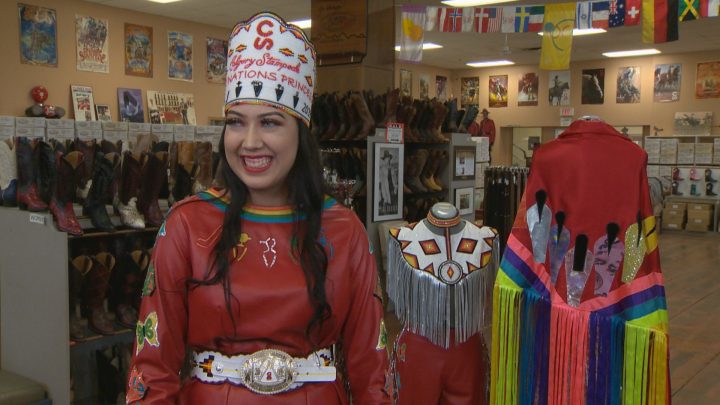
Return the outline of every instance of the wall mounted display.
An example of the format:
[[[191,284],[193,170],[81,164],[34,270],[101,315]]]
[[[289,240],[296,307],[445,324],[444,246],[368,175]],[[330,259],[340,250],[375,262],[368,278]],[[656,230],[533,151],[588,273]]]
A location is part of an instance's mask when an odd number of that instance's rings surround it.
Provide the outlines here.
[[[429,88],[430,76],[428,75],[420,75],[419,78],[419,97],[422,101],[429,98]]]
[[[529,73],[526,73],[521,76],[518,81],[518,106],[538,106],[538,91],[539,79],[537,74],[533,72]]]
[[[455,163],[454,161],[453,180],[473,180],[475,176],[475,159],[476,147],[472,146],[456,146],[454,149]]]
[[[148,112],[150,123],[163,124],[173,124],[196,125],[196,115],[194,105],[194,94],[184,93],[166,92],[147,90]]]
[[[95,121],[95,106],[93,96],[93,91],[91,87],[85,86],[71,85],[71,93],[74,110],[74,119],[77,121]]]
[[[104,73],[109,73],[108,28],[108,21],[87,16],[75,15],[76,37],[76,69],[79,71],[86,71]]]
[[[125,74],[128,75],[144,77],[153,77],[153,31],[152,27],[138,25],[126,23],[124,25],[124,42]]]
[[[407,70],[403,69],[400,69],[400,92],[401,96],[412,97],[412,71]]]
[[[436,76],[436,98],[440,101],[442,102],[447,101],[447,77],[443,76]]]
[[[97,120],[100,121],[104,121],[111,122],[112,118],[110,110],[110,106],[107,104],[96,104],[95,108]]]
[[[402,219],[403,209],[403,187],[402,183],[403,175],[404,149],[403,144],[375,143],[374,152],[374,177],[373,210],[373,222],[397,219]]]
[[[58,62],[57,43],[57,24],[56,11],[52,9],[18,3],[19,23],[19,43],[21,63],[35,65],[57,67]]]
[[[189,34],[175,31],[168,31],[168,77],[172,79],[188,81],[193,81],[193,36]]]
[[[553,71],[549,72],[549,79],[548,96],[550,105],[555,106],[569,106],[570,104],[571,78],[569,69],[562,71]]]
[[[653,92],[653,98],[655,102],[670,102],[679,101],[681,84],[681,64],[659,64],[655,66]]]
[[[508,75],[500,75],[496,76],[489,76],[489,107],[507,107],[508,101]]]
[[[720,61],[715,61],[713,62],[706,62],[698,63],[697,67],[697,71],[695,89],[696,98],[700,99],[713,98],[720,98]]]
[[[631,66],[629,67],[622,67],[618,69],[617,78],[617,82],[616,103],[640,103],[640,67],[636,66]]]
[[[455,190],[455,205],[458,210],[460,215],[465,215],[472,214],[474,209],[473,197],[474,195],[474,190],[471,186],[466,188],[459,188]]]
[[[674,135],[690,135],[694,136],[705,135],[710,135],[712,126],[712,112],[676,112],[674,116]]]
[[[471,105],[479,105],[479,77],[462,77],[461,80],[461,107],[466,108]]]
[[[208,82],[215,83],[224,84],[226,79],[226,68],[228,49],[228,41],[214,38],[206,38],[207,58],[207,66],[206,73]]]
[[[136,122],[140,123],[144,122],[144,111],[143,106],[142,93],[140,89],[122,88],[118,88],[117,91],[118,97],[119,121],[126,122]]]
[[[581,104],[604,104],[604,89],[605,69],[582,69],[582,81]]]

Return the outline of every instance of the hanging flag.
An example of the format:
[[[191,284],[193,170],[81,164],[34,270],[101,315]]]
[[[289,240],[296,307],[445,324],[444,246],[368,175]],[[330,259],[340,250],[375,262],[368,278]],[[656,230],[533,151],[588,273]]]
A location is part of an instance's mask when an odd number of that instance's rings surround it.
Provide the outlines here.
[[[543,27],[544,16],[545,6],[530,6],[526,8],[530,13],[529,19],[527,32],[538,32],[542,31]]]
[[[515,17],[514,32],[528,32],[528,26],[530,14],[529,13],[529,7],[515,7]]]
[[[425,30],[426,32],[431,31],[438,31],[439,27],[440,11],[441,7],[433,6],[428,6],[426,13],[426,21]]]
[[[483,24],[481,28],[481,32],[486,33],[493,33],[501,31],[502,21],[502,8],[493,7],[489,8],[483,8]],[[487,13],[487,17],[485,20],[485,13]]]
[[[689,21],[699,19],[700,17],[699,11],[700,7],[700,0],[680,0],[679,5],[679,13],[678,17],[679,21]]]
[[[645,43],[661,43],[674,41],[678,39],[678,0],[642,0],[642,41]]]
[[[608,25],[610,28],[623,26],[625,18],[625,0],[610,0],[609,5],[609,10]]]
[[[641,0],[625,0],[625,20],[624,25],[627,26],[637,25],[640,24],[641,18]]]
[[[596,1],[591,4],[592,13],[591,11],[592,18],[591,16],[591,24],[592,28],[600,28],[607,29],[609,24],[608,20],[609,18],[609,1]]]
[[[475,7],[474,10],[473,27],[472,31],[477,33],[481,32],[481,21],[483,14],[483,9],[479,7]]]
[[[441,19],[441,23],[440,32],[461,32],[462,28],[462,16],[463,8],[444,8]]]
[[[474,27],[475,10],[474,7],[466,7],[462,9],[461,26],[461,32],[472,32]]]
[[[583,2],[577,2],[576,19],[575,28],[582,29],[588,29],[592,27],[591,21],[591,4],[588,0]]]
[[[700,0],[700,13],[703,18],[712,17],[718,17],[720,13],[720,0]]]
[[[515,13],[516,12],[515,7],[502,7],[502,18],[501,33],[512,33],[516,32],[515,27],[515,22],[516,18]]]
[[[572,33],[574,26],[576,10],[576,3],[561,3],[559,4],[546,4],[544,12],[544,33],[542,41],[540,68],[547,70],[561,70],[569,68],[570,59],[572,44]]]
[[[402,32],[400,44],[400,55],[398,59],[413,62],[422,62],[422,49],[424,33],[424,28],[426,24],[427,14],[426,7],[421,5],[403,5],[401,9],[401,16]]]

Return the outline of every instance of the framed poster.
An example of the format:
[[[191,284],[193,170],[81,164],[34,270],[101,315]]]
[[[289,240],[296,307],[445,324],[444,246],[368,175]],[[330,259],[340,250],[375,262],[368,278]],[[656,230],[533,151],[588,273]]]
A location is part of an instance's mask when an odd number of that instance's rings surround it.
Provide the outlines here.
[[[533,72],[529,73],[526,73],[520,76],[518,83],[518,106],[538,106],[538,91],[539,79],[537,74]]]
[[[720,61],[716,61],[714,62],[706,62],[698,63],[697,68],[696,83],[695,87],[696,89],[695,94],[697,99],[720,98]]]
[[[711,135],[713,112],[676,112],[674,116],[674,135],[687,135],[696,136]]]
[[[549,77],[548,96],[550,105],[555,106],[570,106],[570,100],[571,78],[569,69],[564,71],[553,71],[549,72]]]
[[[403,69],[400,69],[400,95],[405,96],[412,97],[412,71],[407,70]]]
[[[71,93],[74,110],[74,119],[77,121],[95,121],[95,106],[93,96],[93,91],[91,87],[85,86],[71,85]]]
[[[422,101],[429,98],[429,86],[430,76],[428,75],[420,75],[419,78],[419,97]]]
[[[153,48],[152,35],[153,31],[152,27],[138,25],[126,23],[124,25],[124,41],[125,75],[145,77],[153,77]]]
[[[447,95],[447,77],[443,76],[436,76],[436,96],[438,100],[443,102],[447,100],[448,96]]]
[[[479,105],[479,77],[462,77],[461,80],[461,107],[465,109],[471,105]]]
[[[618,69],[617,82],[616,103],[640,103],[640,67],[636,66],[631,66],[629,67],[622,67]]]
[[[474,210],[474,205],[473,200],[474,194],[474,190],[471,186],[466,188],[461,188],[455,189],[455,205],[458,210],[460,215],[466,215],[473,214]]]
[[[224,84],[226,79],[226,67],[228,48],[228,41],[214,38],[207,38],[207,66],[206,73],[208,82],[215,83]]]
[[[168,77],[171,79],[187,81],[193,81],[193,36],[189,34],[176,31],[168,31]]]
[[[374,143],[374,157],[373,161],[374,167],[373,222],[396,219],[402,219],[403,209],[403,176],[404,148],[402,144],[378,143]]]
[[[656,102],[670,102],[679,101],[681,80],[681,64],[659,64],[655,66],[653,92],[653,100]]]
[[[164,124],[173,124],[196,125],[196,115],[194,105],[194,95],[189,93],[166,92],[147,90],[148,112],[149,118],[151,123]]]
[[[581,104],[604,104],[604,83],[605,69],[582,69],[582,81]]]
[[[489,76],[489,107],[507,107],[508,103],[508,75],[499,75],[495,76]]]
[[[107,104],[97,104],[96,103],[95,108],[97,119],[98,121],[102,121],[111,122],[112,118],[110,110],[110,106]]]
[[[453,175],[453,180],[473,180],[475,176],[475,159],[476,147],[472,146],[454,146],[454,155],[455,157]]]
[[[75,15],[76,37],[76,69],[79,71],[86,71],[104,73],[109,73],[108,28],[108,21],[87,16]]]
[[[144,122],[144,111],[143,106],[142,93],[140,89],[122,88],[118,88],[117,91],[118,97],[119,121],[124,122],[136,122],[140,123]]]
[[[58,63],[57,40],[57,20],[56,11],[53,9],[18,3],[19,23],[19,41],[20,57],[21,63],[26,64],[44,66],[57,67]]]

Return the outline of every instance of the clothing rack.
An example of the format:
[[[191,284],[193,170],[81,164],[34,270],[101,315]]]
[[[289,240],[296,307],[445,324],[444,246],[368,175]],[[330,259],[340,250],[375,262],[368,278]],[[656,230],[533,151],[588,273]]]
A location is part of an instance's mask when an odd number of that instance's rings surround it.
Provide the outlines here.
[[[508,238],[526,186],[529,169],[524,167],[489,166],[485,170],[484,225],[492,227],[498,231],[500,238],[501,252],[503,251]]]

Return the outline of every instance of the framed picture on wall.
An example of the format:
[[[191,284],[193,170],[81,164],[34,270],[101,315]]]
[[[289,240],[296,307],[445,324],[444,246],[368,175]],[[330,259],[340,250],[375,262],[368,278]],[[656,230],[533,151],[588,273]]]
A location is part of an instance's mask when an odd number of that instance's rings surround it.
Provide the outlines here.
[[[551,106],[570,106],[570,100],[571,78],[569,69],[562,71],[553,71],[549,72],[548,98]]]
[[[118,97],[119,121],[124,122],[135,122],[140,123],[144,122],[144,112],[142,94],[141,89],[123,88],[118,88],[117,91]]]
[[[108,24],[108,20],[87,16],[75,15],[76,37],[76,70],[83,71],[105,73],[109,72],[109,59],[108,36],[109,31]]]
[[[171,79],[187,81],[193,81],[193,36],[186,33],[175,31],[168,31],[168,77]]]
[[[107,104],[96,104],[95,108],[96,112],[97,119],[98,121],[102,121],[111,122],[112,118],[110,110],[110,106]]]
[[[479,77],[462,77],[461,80],[461,107],[466,109],[469,105],[479,105]]]
[[[695,90],[695,95],[697,99],[720,98],[720,61],[714,61],[712,62],[703,62],[697,64],[697,70]]]
[[[489,101],[489,107],[507,107],[508,103],[508,75],[498,75],[494,76],[490,76],[488,81]]]
[[[125,74],[128,75],[144,77],[153,77],[153,31],[152,27],[138,25],[126,23],[124,25],[124,54]]]
[[[374,181],[373,204],[373,222],[397,219],[402,219],[403,209],[403,175],[404,149],[402,144],[375,143],[373,165]]]
[[[44,66],[57,67],[58,63],[57,40],[57,21],[56,10],[37,6],[18,3],[19,23],[19,39],[20,59],[21,63],[33,65]]]
[[[520,76],[518,83],[518,106],[538,106],[538,89],[539,79],[537,74],[533,72],[529,73],[526,73]]]
[[[616,103],[640,103],[640,67],[636,66],[629,66],[627,67],[622,67],[618,69],[617,80]]]
[[[436,76],[436,96],[438,100],[443,102],[448,100],[447,99],[447,77],[445,76]]]
[[[473,200],[474,195],[474,191],[473,187],[469,187],[465,188],[461,188],[455,189],[455,205],[458,210],[460,215],[465,215],[472,214],[474,210],[474,204]]]
[[[412,71],[407,70],[403,69],[400,69],[400,92],[401,96],[405,96],[412,97]]]
[[[226,66],[228,50],[228,41],[220,39],[212,38],[207,37],[206,41],[207,55],[207,64],[206,75],[208,82],[215,83],[224,84],[226,77]]]
[[[604,104],[604,97],[605,69],[582,69],[582,81],[581,104]]]
[[[429,90],[430,76],[428,75],[420,75],[419,78],[419,95],[421,100],[424,100],[429,98]]]
[[[681,74],[681,64],[659,64],[655,66],[654,77],[654,86],[653,93],[655,102],[672,102],[679,101],[680,96]]]
[[[146,93],[148,105],[148,115],[151,123],[164,124],[197,125],[194,104],[194,95],[191,93],[180,93],[159,91],[147,90]]]
[[[475,159],[476,147],[470,146],[454,146],[454,153],[455,159],[454,163],[453,178],[455,180],[473,180],[475,176]]]
[[[71,93],[74,110],[74,119],[77,121],[95,121],[95,107],[92,87],[87,86],[71,85]]]

